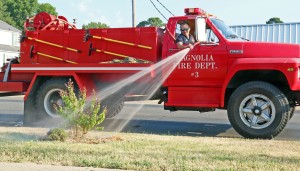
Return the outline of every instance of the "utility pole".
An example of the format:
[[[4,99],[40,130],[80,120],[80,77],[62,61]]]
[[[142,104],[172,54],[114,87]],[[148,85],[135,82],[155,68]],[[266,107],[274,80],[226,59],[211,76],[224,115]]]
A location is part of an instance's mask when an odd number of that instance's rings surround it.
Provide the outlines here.
[[[136,26],[136,22],[135,13],[136,7],[135,0],[132,0],[132,27],[135,27]]]

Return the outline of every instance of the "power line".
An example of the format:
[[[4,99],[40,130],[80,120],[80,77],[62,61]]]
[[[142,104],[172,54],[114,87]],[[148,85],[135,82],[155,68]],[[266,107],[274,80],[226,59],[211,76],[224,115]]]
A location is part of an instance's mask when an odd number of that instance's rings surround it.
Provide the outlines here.
[[[153,2],[152,0],[149,1],[152,3],[152,4],[156,9],[165,19],[165,20],[169,21],[168,20],[160,11]]]
[[[158,0],[156,1],[159,2],[171,15],[176,16],[167,8]]]

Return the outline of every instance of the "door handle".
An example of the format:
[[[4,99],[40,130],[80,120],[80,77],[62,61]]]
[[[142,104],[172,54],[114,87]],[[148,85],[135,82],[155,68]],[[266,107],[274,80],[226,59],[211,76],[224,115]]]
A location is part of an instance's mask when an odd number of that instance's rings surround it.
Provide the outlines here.
[[[220,44],[218,43],[211,42],[209,43],[201,43],[200,46],[218,46]]]

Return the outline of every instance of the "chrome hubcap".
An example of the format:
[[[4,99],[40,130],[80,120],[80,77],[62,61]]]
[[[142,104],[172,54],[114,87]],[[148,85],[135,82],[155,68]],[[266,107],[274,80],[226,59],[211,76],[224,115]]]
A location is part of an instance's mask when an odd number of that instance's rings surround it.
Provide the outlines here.
[[[60,89],[53,89],[49,91],[46,95],[44,99],[44,108],[47,114],[51,117],[56,118],[60,117],[56,111],[55,107],[62,106],[63,104],[63,102],[59,94],[60,91],[63,91]]]
[[[249,127],[256,129],[262,129],[268,127],[274,120],[276,112],[275,106],[271,100],[267,97],[261,94],[252,94],[243,99],[243,100],[240,105],[239,110],[240,116],[243,122]]]

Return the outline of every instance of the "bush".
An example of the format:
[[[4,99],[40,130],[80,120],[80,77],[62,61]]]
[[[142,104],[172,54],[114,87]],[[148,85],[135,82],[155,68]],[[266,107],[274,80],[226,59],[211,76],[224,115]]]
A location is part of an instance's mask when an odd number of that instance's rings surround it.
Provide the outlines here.
[[[87,134],[91,130],[96,128],[101,129],[98,125],[104,121],[107,109],[105,108],[100,112],[101,105],[100,101],[96,96],[95,90],[93,90],[91,96],[91,100],[87,101],[86,92],[87,92],[85,88],[83,90],[79,90],[78,97],[76,95],[73,83],[70,79],[66,86],[67,90],[59,92],[64,104],[58,107],[58,113],[65,119],[72,130],[72,133],[75,138],[79,138]]]
[[[68,135],[65,131],[64,129],[58,128],[54,128],[56,129],[51,129],[51,130],[47,132],[47,138],[45,139],[52,141],[60,141],[64,142],[68,137]]]

